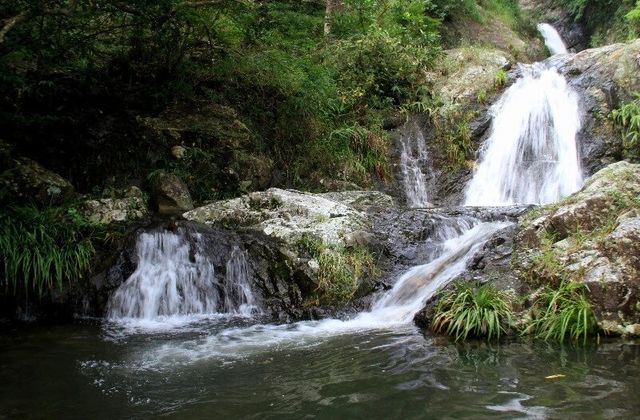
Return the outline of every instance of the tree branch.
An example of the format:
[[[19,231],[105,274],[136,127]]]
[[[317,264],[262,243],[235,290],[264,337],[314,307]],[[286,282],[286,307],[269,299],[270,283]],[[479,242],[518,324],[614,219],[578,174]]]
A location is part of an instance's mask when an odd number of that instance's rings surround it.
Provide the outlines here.
[[[15,16],[7,19],[6,19],[5,23],[0,32],[0,45],[4,42],[6,34],[16,25],[22,21],[26,19],[27,13],[23,12]]]

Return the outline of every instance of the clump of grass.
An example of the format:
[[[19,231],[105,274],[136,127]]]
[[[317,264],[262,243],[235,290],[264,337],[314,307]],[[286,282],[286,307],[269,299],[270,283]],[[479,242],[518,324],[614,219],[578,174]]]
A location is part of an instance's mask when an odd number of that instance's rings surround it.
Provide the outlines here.
[[[0,255],[2,259],[0,285],[15,292],[22,288],[26,292],[35,291],[39,294],[54,288],[62,289],[64,282],[76,280],[85,274],[95,253],[91,238],[93,234],[92,225],[73,208],[47,208],[41,209],[31,206],[6,209],[0,213]]]
[[[494,85],[498,87],[502,87],[506,84],[508,76],[507,72],[503,69],[499,69],[496,73],[494,77]]]
[[[358,280],[365,275],[376,275],[376,263],[375,258],[369,250],[361,246],[346,247],[326,245],[318,238],[311,234],[303,234],[298,241],[298,247],[318,261],[316,297],[317,303],[336,304],[344,303],[352,299],[358,287]]]
[[[434,332],[447,334],[453,336],[456,340],[465,339],[469,336],[475,337],[498,338],[506,331],[512,320],[512,312],[508,298],[504,292],[500,291],[491,283],[459,283],[452,289],[444,293],[436,307],[436,315],[432,324],[432,328]]]
[[[523,333],[547,340],[563,341],[568,338],[575,341],[582,338],[585,343],[588,337],[594,335],[597,330],[597,320],[592,306],[585,295],[586,287],[580,283],[568,281],[563,281],[557,289],[546,287],[536,298],[532,308],[532,317]]]

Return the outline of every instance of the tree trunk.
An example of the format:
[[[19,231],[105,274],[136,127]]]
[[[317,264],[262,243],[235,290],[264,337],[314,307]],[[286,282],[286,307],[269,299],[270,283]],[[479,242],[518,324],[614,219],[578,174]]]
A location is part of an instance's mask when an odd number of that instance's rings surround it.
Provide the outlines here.
[[[327,36],[331,33],[332,24],[331,19],[332,21],[333,6],[334,8],[333,1],[334,0],[325,0],[326,8],[325,7],[324,28],[324,35]]]

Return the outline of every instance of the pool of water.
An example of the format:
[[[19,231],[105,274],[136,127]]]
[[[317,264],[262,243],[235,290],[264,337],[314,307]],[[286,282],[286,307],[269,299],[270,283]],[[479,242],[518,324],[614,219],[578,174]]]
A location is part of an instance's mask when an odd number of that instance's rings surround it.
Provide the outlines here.
[[[0,418],[146,418],[160,416],[180,418],[486,418],[633,417],[640,413],[640,341],[605,340],[585,346],[560,345],[522,339],[494,344],[475,342],[456,344],[444,338],[425,335],[414,327],[402,326],[373,330],[350,328],[336,334],[320,333],[331,325],[310,323],[285,326],[249,326],[247,319],[210,318],[173,325],[74,325],[39,327],[5,327],[0,333]],[[546,378],[552,375],[564,375],[553,379]]]

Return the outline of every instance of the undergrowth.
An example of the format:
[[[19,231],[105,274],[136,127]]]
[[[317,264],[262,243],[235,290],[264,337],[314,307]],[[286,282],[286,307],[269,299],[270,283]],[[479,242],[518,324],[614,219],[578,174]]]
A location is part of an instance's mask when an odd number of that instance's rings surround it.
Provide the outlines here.
[[[531,319],[522,334],[531,334],[540,339],[562,341],[568,339],[576,341],[582,339],[586,344],[587,338],[597,333],[597,320],[592,306],[585,294],[586,286],[580,283],[568,281],[562,281],[556,290],[548,286],[536,296],[531,312]]]
[[[505,293],[499,290],[491,283],[470,283],[462,282],[443,294],[436,308],[436,313],[432,325],[433,332],[444,333],[454,337],[456,341],[470,337],[484,337],[488,339],[497,338],[508,329],[512,319],[512,313],[509,300]]]
[[[639,145],[640,135],[640,93],[635,93],[635,100],[624,104],[611,112],[611,118],[614,122],[621,129],[625,154],[629,157],[636,159],[640,159],[640,149]]]
[[[297,243],[302,251],[307,253],[318,262],[317,272],[316,303],[325,304],[339,304],[347,302],[353,298],[357,290],[359,280],[365,275],[374,276],[377,270],[375,257],[369,250],[361,246],[346,247],[342,246],[330,246],[325,244],[318,238],[311,234],[303,234]]]
[[[42,209],[32,206],[7,208],[0,213],[0,254],[2,258],[0,284],[7,291],[18,292],[21,288],[25,293],[36,292],[40,295],[45,291],[56,288],[61,289],[66,282],[79,280],[87,271],[95,252],[92,239],[96,234],[93,226],[73,208],[46,208]]]

